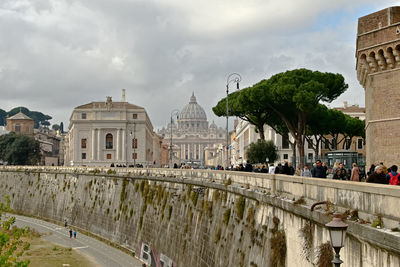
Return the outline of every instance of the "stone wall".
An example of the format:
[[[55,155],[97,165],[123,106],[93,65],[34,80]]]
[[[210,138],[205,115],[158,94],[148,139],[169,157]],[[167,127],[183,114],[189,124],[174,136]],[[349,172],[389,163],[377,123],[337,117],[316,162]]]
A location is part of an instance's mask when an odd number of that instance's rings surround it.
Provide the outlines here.
[[[378,229],[371,226],[378,219],[376,212],[380,212],[385,226],[390,227],[399,221],[399,213],[396,208],[400,198],[400,188],[394,187],[277,175],[233,172],[182,170],[164,169],[135,169],[128,172],[124,169],[48,168],[9,168],[0,168],[0,196],[9,195],[15,211],[23,214],[62,222],[67,219],[74,225],[134,251],[140,257],[143,252],[143,243],[147,244],[158,258],[162,255],[174,261],[176,266],[275,266],[281,261],[284,266],[311,266],[319,260],[318,249],[328,241],[328,233],[323,225],[330,220],[330,214],[335,210],[346,211],[359,221],[348,220],[349,226],[346,244],[341,253],[346,266],[400,266],[400,234],[386,229]],[[327,205],[318,206],[314,212],[309,209],[311,205],[321,200],[330,201]],[[359,211],[358,218],[354,213],[356,207]]]
[[[366,143],[367,165],[383,162],[389,167],[394,164],[399,164],[398,152],[400,149],[400,133],[394,129],[400,129],[400,119],[396,106],[400,99],[400,7],[391,7],[386,9],[370,14],[359,19],[358,23],[357,46],[356,56],[358,60],[356,64],[358,79],[365,90],[366,118]]]

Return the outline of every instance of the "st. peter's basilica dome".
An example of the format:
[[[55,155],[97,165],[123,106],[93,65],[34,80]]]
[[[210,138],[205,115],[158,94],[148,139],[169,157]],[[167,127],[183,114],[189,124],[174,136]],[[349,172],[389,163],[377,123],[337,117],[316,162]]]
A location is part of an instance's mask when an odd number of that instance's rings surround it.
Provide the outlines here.
[[[190,103],[183,107],[183,108],[180,113],[179,118],[179,120],[190,121],[206,121],[207,117],[205,112],[203,108],[197,103],[196,98],[193,93],[190,99]]]

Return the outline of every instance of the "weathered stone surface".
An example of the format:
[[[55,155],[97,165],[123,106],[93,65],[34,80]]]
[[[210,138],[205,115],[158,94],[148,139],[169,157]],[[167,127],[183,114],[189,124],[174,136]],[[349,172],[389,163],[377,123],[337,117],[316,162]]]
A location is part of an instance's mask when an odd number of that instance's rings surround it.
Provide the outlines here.
[[[334,204],[334,208],[341,211],[359,208],[359,216],[371,221],[375,219],[375,211],[380,211],[387,226],[399,222],[400,213],[394,208],[400,199],[400,188],[395,187],[277,175],[231,172],[153,169],[135,169],[126,174],[124,169],[109,170],[61,168],[0,168],[0,196],[10,195],[13,209],[24,214],[55,220],[61,222],[66,218],[74,225],[138,252],[140,243],[146,242],[157,254],[164,253],[180,266],[270,266],[271,252],[277,247],[269,242],[275,230],[283,230],[287,251],[285,261],[286,266],[311,266],[316,260],[316,250],[319,245],[328,241],[328,232],[323,225],[330,220],[324,209],[310,210],[310,205],[318,201],[329,200]],[[346,266],[399,266],[400,234],[349,221],[348,238],[341,254]],[[312,246],[309,261],[304,255],[304,239],[300,233],[305,223],[312,223]],[[293,199],[304,197],[306,203],[295,205]],[[245,203],[241,208],[236,207],[241,200]]]
[[[366,118],[366,145],[367,165],[374,164],[378,164],[382,162],[389,167],[394,164],[398,164],[400,145],[400,119],[397,107],[394,103],[399,103],[400,97],[400,7],[390,7],[360,18],[358,22],[357,49],[356,54],[357,60],[356,64],[358,79],[365,90]]]

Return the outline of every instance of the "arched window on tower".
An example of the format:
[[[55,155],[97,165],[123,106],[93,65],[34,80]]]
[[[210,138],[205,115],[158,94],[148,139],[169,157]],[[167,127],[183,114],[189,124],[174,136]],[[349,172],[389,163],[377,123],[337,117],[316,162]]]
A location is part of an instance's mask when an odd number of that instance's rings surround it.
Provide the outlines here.
[[[112,149],[113,147],[113,135],[109,133],[106,135],[106,149]]]

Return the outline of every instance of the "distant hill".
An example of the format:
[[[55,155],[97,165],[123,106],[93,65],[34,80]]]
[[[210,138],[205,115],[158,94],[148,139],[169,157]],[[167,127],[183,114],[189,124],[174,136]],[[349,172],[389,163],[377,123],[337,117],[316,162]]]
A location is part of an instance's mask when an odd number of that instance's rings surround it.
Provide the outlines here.
[[[34,128],[39,128],[39,124],[47,126],[51,125],[50,124],[49,120],[53,119],[52,118],[51,116],[43,114],[43,113],[36,111],[31,111],[28,109],[24,107],[17,107],[7,112],[1,109],[0,110],[0,126],[2,126],[6,125],[6,118],[14,115],[21,111],[23,113],[28,116],[34,120]]]

